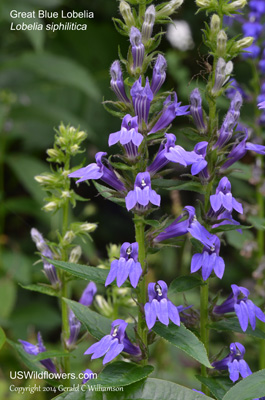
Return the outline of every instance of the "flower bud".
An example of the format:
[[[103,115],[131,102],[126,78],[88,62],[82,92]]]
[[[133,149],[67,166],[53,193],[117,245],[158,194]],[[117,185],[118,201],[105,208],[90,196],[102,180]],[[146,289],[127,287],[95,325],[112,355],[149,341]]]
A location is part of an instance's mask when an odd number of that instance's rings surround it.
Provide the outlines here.
[[[243,39],[239,40],[235,43],[235,46],[236,50],[240,50],[248,47],[252,45],[254,38],[252,37],[244,37]]]
[[[80,225],[80,229],[81,231],[89,233],[95,231],[96,227],[97,229],[97,224],[93,223],[85,223]]]
[[[120,247],[115,244],[110,244],[110,246],[108,248],[108,257],[110,261],[113,261],[115,259],[119,259],[120,255]]]
[[[82,254],[82,250],[80,246],[77,246],[73,248],[70,254],[69,258],[69,262],[74,263],[78,263],[79,260]]]
[[[182,5],[183,1],[184,0],[172,0],[167,4],[163,7],[163,8],[156,12],[156,16],[157,18],[162,17],[170,16],[172,14]]]
[[[66,143],[66,139],[64,137],[60,136],[58,139],[58,140],[60,144],[61,145],[65,145]]]
[[[233,1],[233,2],[226,5],[226,10],[231,13],[235,12],[236,11],[241,8],[244,8],[247,3],[247,0],[235,0],[237,1]]]
[[[212,94],[214,94],[219,91],[222,87],[227,81],[228,80],[233,69],[233,64],[230,60],[227,64],[224,59],[220,57],[217,62],[215,74],[215,81],[214,85],[212,89]]]
[[[71,230],[69,231],[67,231],[63,239],[63,242],[66,244],[71,244],[73,240],[74,240],[76,236],[74,232]]]
[[[71,132],[72,134],[76,132],[76,128],[72,126],[68,128],[70,134]]]
[[[211,19],[210,28],[211,32],[213,35],[217,34],[220,30],[220,18],[217,14],[213,14]]]
[[[212,1],[210,0],[196,0],[196,5],[201,8],[207,8],[211,5]]]
[[[220,57],[225,55],[226,51],[227,36],[224,30],[220,30],[217,36],[217,53]]]
[[[71,196],[71,192],[69,191],[62,191],[61,194],[61,198],[65,198],[63,199],[67,198],[70,198]]]
[[[120,2],[119,9],[122,16],[125,22],[125,23],[129,28],[135,25],[135,21],[132,13],[130,5],[125,1],[121,0]]]
[[[47,175],[39,175],[34,177],[34,178],[38,183],[43,184],[49,184],[54,183],[55,177],[51,174]]]
[[[202,103],[202,101],[200,93],[198,88],[195,88],[192,92],[190,96],[190,111],[193,118],[195,124],[200,133],[205,133],[206,131],[206,127],[203,116]]]
[[[142,42],[142,37],[140,32],[137,28],[133,26],[131,29],[130,34],[130,40],[132,48],[133,63],[133,67],[134,69],[139,68],[141,68],[143,63],[145,50],[144,46]]]
[[[156,13],[154,5],[150,5],[146,10],[144,20],[142,27],[142,42],[145,43],[151,38],[154,24],[155,23],[155,19]]]
[[[60,152],[58,150],[51,148],[53,149],[48,149],[47,152],[48,156],[55,159],[59,157],[60,156]]]
[[[57,203],[54,201],[52,201],[48,203],[43,207],[43,210],[47,212],[51,211],[55,211],[57,208]]]
[[[79,146],[76,144],[75,144],[71,146],[70,149],[71,154],[73,155],[77,154],[78,150],[79,150]]]
[[[84,141],[82,140],[86,139],[87,135],[84,131],[80,131],[76,133],[76,139],[79,141]]]
[[[130,103],[130,101],[127,96],[125,90],[120,62],[117,60],[112,63],[110,70],[111,79],[110,83],[111,87],[114,92],[120,101],[126,103]]]
[[[107,316],[107,317],[112,315],[113,309],[110,305],[104,298],[104,297],[100,295],[96,295],[95,298],[95,305],[100,311],[103,315]]]

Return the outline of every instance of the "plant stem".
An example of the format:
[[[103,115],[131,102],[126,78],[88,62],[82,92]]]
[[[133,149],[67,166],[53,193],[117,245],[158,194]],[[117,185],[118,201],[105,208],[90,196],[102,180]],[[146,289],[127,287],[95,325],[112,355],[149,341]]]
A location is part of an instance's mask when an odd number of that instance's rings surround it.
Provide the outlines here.
[[[201,340],[203,343],[205,347],[208,356],[209,350],[209,338],[208,319],[209,319],[208,314],[208,297],[209,285],[207,281],[205,285],[201,286],[200,299],[200,326]],[[207,377],[207,371],[206,366],[202,365],[201,368],[201,374],[203,377]],[[209,391],[207,387],[203,384],[202,384],[201,388],[203,393],[204,392],[207,396],[209,393]]]
[[[146,302],[146,285],[145,272],[146,274],[145,261],[146,256],[145,247],[144,222],[142,218],[136,215],[134,216],[135,230],[135,236],[139,247],[138,258],[142,268],[143,272],[143,276],[141,280],[138,285],[138,293],[137,297],[139,310],[138,311],[138,320],[137,331],[141,342],[142,348],[143,346],[145,356],[142,362],[145,366],[148,360],[147,349],[147,328],[143,312],[143,308]]]

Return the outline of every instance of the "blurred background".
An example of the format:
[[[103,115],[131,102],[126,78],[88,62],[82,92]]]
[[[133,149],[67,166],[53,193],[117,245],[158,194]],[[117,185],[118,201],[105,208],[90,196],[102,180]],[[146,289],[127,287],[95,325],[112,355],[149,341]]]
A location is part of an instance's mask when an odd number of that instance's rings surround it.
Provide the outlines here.
[[[85,153],[76,158],[76,166],[84,159],[86,164],[91,163],[97,151],[116,151],[107,147],[108,136],[119,129],[121,121],[109,114],[102,105],[103,100],[115,99],[109,84],[109,69],[112,62],[118,58],[118,45],[122,54],[126,55],[129,43],[128,38],[119,35],[114,28],[112,17],[118,17],[118,2],[114,0],[80,1],[68,0],[2,0],[0,4],[0,204],[0,323],[10,339],[17,343],[18,338],[35,342],[36,332],[41,331],[48,350],[57,349],[60,345],[60,312],[56,298],[24,290],[21,286],[45,280],[41,264],[34,265],[38,258],[34,244],[31,240],[30,229],[35,226],[46,238],[53,239],[60,222],[60,216],[47,214],[42,210],[45,194],[33,177],[50,169],[46,160],[46,150],[53,145],[54,130],[61,122],[72,125],[86,131]],[[183,105],[188,103],[191,90],[197,86],[204,90],[208,67],[211,62],[207,57],[201,37],[201,30],[204,26],[204,13],[196,14],[195,2],[187,0],[175,18],[178,22],[178,35],[163,38],[160,50],[165,52],[168,63],[168,77],[163,90],[175,89]],[[99,223],[98,229],[92,234],[93,242],[81,243],[83,255],[82,263],[97,266],[107,258],[107,246],[134,240],[134,234],[131,215],[117,205],[99,197],[93,185],[81,184],[77,192],[90,201],[79,203],[72,213],[72,219]],[[235,283],[250,287],[255,285],[250,276],[257,265],[255,258],[255,229],[243,231],[242,236],[236,232],[228,232],[222,254],[226,262],[226,271],[222,283],[214,279],[213,288],[216,292],[222,288],[224,297],[230,290],[230,284]],[[10,9],[28,11],[40,8],[55,11],[88,10],[94,12],[95,18],[79,22],[87,24],[87,31],[10,31]],[[194,378],[198,365],[183,354],[161,342],[152,346],[151,361],[156,367],[154,376],[184,384],[191,387],[200,387]],[[151,256],[149,260],[151,269],[149,280],[159,278],[169,282],[177,276],[189,273],[191,249],[187,240],[180,249],[169,248]],[[17,394],[9,392],[9,372],[26,368],[12,347],[6,343],[0,354],[0,397],[10,399],[17,398]],[[249,183],[252,177],[252,156],[247,156],[243,161],[244,174],[234,173],[232,180],[233,193],[246,203],[255,215],[255,187]],[[162,193],[163,208],[157,215],[173,214],[177,216],[185,205],[195,205],[198,197],[194,193],[173,191],[169,197],[168,192]],[[72,355],[73,370],[80,371],[86,368],[98,371],[102,361],[90,363],[82,354],[89,344],[86,340]],[[175,120],[172,131],[178,137],[178,143],[189,149],[192,145],[188,135],[189,121],[186,117]],[[237,80],[247,86],[247,77],[251,77],[249,64],[236,60],[235,67]],[[193,304],[195,309],[199,302],[199,291],[195,289],[187,293],[186,298],[175,296],[172,300],[177,304]],[[213,334],[214,343],[212,355],[218,352],[221,347],[236,339],[230,335]],[[244,342],[248,347],[248,360],[254,371],[257,366],[255,360],[255,342],[248,338]],[[73,299],[78,299],[84,287],[84,282],[74,282],[73,287]],[[251,120],[254,111],[251,104],[243,107],[243,121]],[[222,99],[219,104],[221,118],[229,106],[228,99]],[[40,400],[54,396],[41,393],[34,396]],[[35,381],[14,381],[16,385],[34,384]],[[24,394],[23,400],[29,398],[31,394]],[[97,290],[103,295],[103,287]],[[156,27],[157,32],[162,28]]]

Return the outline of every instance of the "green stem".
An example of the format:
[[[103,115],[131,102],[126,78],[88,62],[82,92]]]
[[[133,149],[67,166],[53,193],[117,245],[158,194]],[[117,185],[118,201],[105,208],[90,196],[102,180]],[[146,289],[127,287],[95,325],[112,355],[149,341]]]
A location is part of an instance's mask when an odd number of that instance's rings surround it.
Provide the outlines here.
[[[143,276],[141,280],[138,285],[138,293],[137,297],[139,310],[138,313],[138,321],[137,330],[141,343],[142,347],[144,351],[144,358],[142,361],[143,365],[147,364],[148,359],[147,350],[147,328],[143,312],[143,308],[146,302],[146,282],[145,275],[146,271],[145,264],[146,254],[145,247],[144,222],[142,218],[136,215],[134,216],[135,230],[135,236],[139,247],[138,254],[138,258],[142,268],[143,272]]]
[[[205,285],[201,286],[200,299],[200,326],[201,340],[204,344],[207,354],[208,356],[209,350],[209,333],[208,324],[209,320],[208,311],[208,297],[209,285],[207,280]],[[207,377],[207,370],[206,366],[202,365],[201,368],[201,374],[203,377]],[[209,394],[209,390],[208,389],[203,383],[201,387],[203,393],[204,392],[207,396]]]

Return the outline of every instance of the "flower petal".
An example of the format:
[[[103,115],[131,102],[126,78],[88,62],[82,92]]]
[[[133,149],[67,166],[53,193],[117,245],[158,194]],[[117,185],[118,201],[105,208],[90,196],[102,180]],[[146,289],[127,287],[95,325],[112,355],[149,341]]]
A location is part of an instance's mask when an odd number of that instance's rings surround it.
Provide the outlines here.
[[[112,360],[119,355],[122,351],[124,347],[124,344],[120,344],[118,340],[119,339],[114,339],[108,351],[103,360],[103,365],[104,365]]]
[[[127,261],[123,258],[120,258],[118,262],[117,276],[116,283],[117,281],[117,286],[119,287],[125,282],[129,275],[130,267],[132,261],[133,263],[133,260],[131,259]]]
[[[152,307],[151,306],[152,303],[146,303],[144,307],[146,323],[148,327],[149,331],[153,327],[156,321],[156,310]]]
[[[172,302],[168,300],[167,302],[168,308],[168,315],[170,320],[175,324],[179,326],[180,326],[180,318],[179,314],[178,309]]]
[[[117,276],[118,260],[113,260],[115,261],[112,261],[109,273],[106,280],[105,285],[106,286],[107,286],[114,281]]]
[[[142,273],[142,270],[140,262],[133,262],[133,264],[131,264],[129,275],[130,281],[133,287],[136,288],[137,285],[139,280]]]

